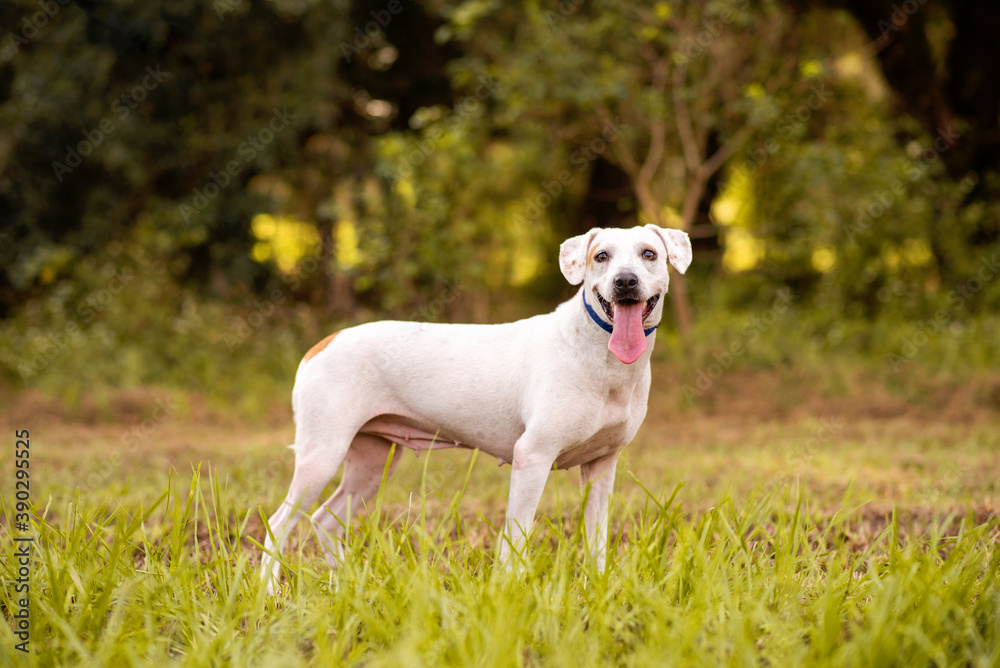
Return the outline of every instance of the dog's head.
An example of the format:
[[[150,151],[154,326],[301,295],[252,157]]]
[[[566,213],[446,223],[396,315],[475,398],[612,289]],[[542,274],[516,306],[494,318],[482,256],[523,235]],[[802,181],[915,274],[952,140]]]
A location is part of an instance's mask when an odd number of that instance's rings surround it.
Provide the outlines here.
[[[568,239],[560,247],[560,270],[573,286],[584,282],[584,298],[597,316],[612,329],[609,348],[622,363],[631,364],[647,349],[644,330],[659,325],[663,307],[662,298],[667,293],[669,282],[668,262],[683,274],[691,263],[692,251],[688,235],[683,231],[647,225],[629,229],[595,228],[584,234]]]

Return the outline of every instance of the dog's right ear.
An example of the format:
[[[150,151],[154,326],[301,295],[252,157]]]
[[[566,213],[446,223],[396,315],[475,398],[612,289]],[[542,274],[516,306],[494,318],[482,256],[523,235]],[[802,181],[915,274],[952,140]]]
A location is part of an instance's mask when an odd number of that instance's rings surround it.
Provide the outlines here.
[[[591,242],[602,228],[593,228],[585,234],[573,237],[563,242],[560,247],[559,264],[562,273],[571,285],[578,285],[583,281],[586,271],[587,255]]]

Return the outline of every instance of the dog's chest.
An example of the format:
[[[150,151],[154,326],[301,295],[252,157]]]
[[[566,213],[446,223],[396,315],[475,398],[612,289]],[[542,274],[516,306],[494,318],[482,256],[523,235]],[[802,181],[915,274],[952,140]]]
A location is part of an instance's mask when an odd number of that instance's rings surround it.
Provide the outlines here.
[[[632,400],[621,393],[613,392],[608,394],[605,401],[598,410],[594,411],[595,419],[584,437],[561,453],[556,461],[557,468],[570,468],[617,451],[625,445],[637,427],[636,422],[641,418],[636,413],[636,407]]]
[[[585,441],[562,452],[557,458],[555,464],[558,469],[566,469],[586,463],[620,450],[628,440],[628,426],[625,422],[604,426]]]

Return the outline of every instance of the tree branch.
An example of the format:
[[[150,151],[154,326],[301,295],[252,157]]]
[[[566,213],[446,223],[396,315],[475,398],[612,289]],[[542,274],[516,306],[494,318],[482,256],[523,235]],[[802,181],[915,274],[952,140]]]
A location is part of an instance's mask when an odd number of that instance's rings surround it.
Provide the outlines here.
[[[647,187],[651,184],[653,177],[663,158],[665,146],[666,121],[663,114],[654,114],[650,122],[650,146],[645,160],[639,172],[638,177]],[[651,46],[645,44],[646,48],[642,50],[643,54],[652,67],[651,82],[655,91],[660,95],[661,99],[666,97],[666,86],[669,63],[667,57],[657,55]]]
[[[706,180],[714,174],[750,137],[756,129],[754,126],[748,124],[743,126],[735,133],[704,163],[700,167],[701,176]]]
[[[683,66],[679,66],[674,71],[672,96],[674,105],[676,124],[684,155],[686,165],[689,173],[694,174],[702,163],[693,129],[688,106],[682,95],[683,86],[687,69]]]
[[[619,141],[614,143],[614,150],[619,157],[623,168],[633,182],[634,183],[638,177],[640,169],[631,148],[626,141]],[[610,111],[603,102],[598,102],[595,106],[595,110],[602,124],[607,127],[615,127],[613,116]]]

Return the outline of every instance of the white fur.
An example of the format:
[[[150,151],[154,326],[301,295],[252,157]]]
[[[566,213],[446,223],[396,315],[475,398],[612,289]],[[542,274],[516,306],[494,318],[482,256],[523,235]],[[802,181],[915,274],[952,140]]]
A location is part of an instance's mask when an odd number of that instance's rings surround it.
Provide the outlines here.
[[[333,567],[344,548],[340,539],[351,508],[359,508],[377,492],[392,442],[417,450],[444,447],[473,447],[512,465],[505,534],[499,558],[507,564],[512,550],[521,551],[550,469],[581,466],[581,485],[592,484],[584,514],[587,540],[600,568],[604,569],[607,538],[607,509],[619,453],[633,438],[645,416],[650,382],[649,359],[656,333],[647,335],[647,349],[634,364],[624,365],[608,349],[609,334],[590,319],[579,292],[587,291],[588,302],[604,317],[592,294],[595,290],[609,300],[615,275],[625,270],[637,275],[643,300],[657,294],[661,297],[643,324],[648,328],[659,323],[669,280],[667,261],[684,273],[692,255],[685,233],[649,225],[630,229],[596,229],[561,244],[560,268],[571,284],[584,283],[576,295],[551,313],[503,325],[437,324],[389,321],[368,323],[339,332],[326,348],[300,365],[292,396],[296,422],[295,472],[286,500],[269,521],[275,540],[268,536],[261,571],[270,592],[278,572],[276,555],[301,511],[307,510],[342,465],[346,466],[342,482],[332,497],[311,516]],[[603,263],[591,259],[602,250],[609,254]],[[643,250],[654,250],[655,260],[642,258]]]

